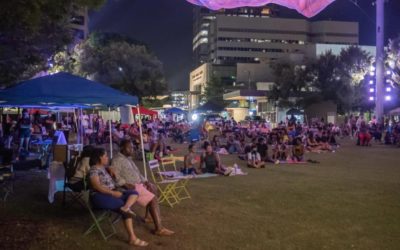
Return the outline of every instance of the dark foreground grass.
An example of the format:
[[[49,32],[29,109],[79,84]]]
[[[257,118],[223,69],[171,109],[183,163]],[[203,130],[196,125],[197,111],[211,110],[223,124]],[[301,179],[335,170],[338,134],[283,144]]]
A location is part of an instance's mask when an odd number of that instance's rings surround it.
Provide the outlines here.
[[[150,234],[151,226],[140,223],[134,224],[138,236],[150,242],[148,249],[393,249],[400,249],[400,165],[399,161],[400,149],[376,145],[369,148],[356,147],[348,142],[334,154],[308,154],[307,157],[321,162],[321,164],[299,165],[268,165],[267,169],[255,170],[243,169],[249,172],[249,176],[225,177],[192,180],[190,184],[190,190],[194,199],[184,201],[174,208],[161,207],[165,225],[176,231],[176,236],[169,238],[161,238]],[[122,225],[118,226],[120,232],[106,243],[95,233],[83,238],[82,234],[91,222],[87,212],[78,205],[61,206],[60,195],[53,206],[46,202],[47,182],[44,173],[30,173],[19,173],[16,185],[16,193],[8,202],[0,204],[0,249],[132,249],[124,243],[126,239]],[[241,161],[232,156],[223,157],[224,162],[230,164]]]

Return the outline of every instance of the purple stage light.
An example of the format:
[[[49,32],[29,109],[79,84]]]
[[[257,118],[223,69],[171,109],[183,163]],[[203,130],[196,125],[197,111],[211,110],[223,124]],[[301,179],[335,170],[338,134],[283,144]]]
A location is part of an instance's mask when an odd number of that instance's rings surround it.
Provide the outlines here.
[[[385,100],[387,101],[391,101],[392,97],[391,99],[391,96],[385,96]]]
[[[369,91],[371,93],[373,93],[375,91],[374,88],[370,88]]]
[[[307,17],[313,17],[324,9],[335,0],[186,0],[193,4],[206,7],[213,10],[223,9],[225,8],[227,9],[250,6],[249,7],[263,6],[271,3],[281,5],[291,9],[295,9],[296,10],[303,15]]]
[[[386,92],[391,92],[391,88],[389,87],[387,87],[386,90]]]
[[[374,97],[370,96],[372,97],[369,97],[369,101],[374,101]]]

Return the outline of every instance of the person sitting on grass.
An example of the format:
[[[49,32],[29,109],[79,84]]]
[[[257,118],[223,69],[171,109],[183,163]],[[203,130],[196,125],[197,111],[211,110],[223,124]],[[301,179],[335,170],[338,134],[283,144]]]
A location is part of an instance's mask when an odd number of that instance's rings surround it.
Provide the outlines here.
[[[332,148],[332,147],[329,142],[329,138],[326,131],[323,131],[319,141],[320,149],[326,151],[333,151]]]
[[[222,146],[221,145],[219,138],[219,136],[218,135],[214,135],[213,140],[212,138],[211,145],[213,146],[214,150],[218,152]]]
[[[122,192],[116,189],[116,184],[108,173],[105,168],[109,161],[107,154],[103,148],[97,148],[92,151],[90,159],[90,182],[92,190],[91,201],[96,208],[113,210],[123,215],[125,228],[129,236],[129,244],[131,245],[143,247],[148,245],[148,242],[142,240],[137,237],[134,232],[132,218],[134,215],[130,208],[134,205],[138,198],[138,194],[135,190],[130,190]]]
[[[294,144],[292,148],[292,160],[295,162],[303,162],[304,160],[304,154],[305,150],[304,149],[304,145],[302,144],[302,140],[300,138],[296,138],[294,141]]]
[[[358,135],[359,145],[364,146],[369,146],[371,141],[372,137],[368,130],[367,123],[366,125],[365,121],[362,121],[360,125],[359,131]]]
[[[321,148],[318,142],[316,141],[313,133],[310,133],[307,139],[307,150],[311,151],[312,152],[320,152]]]
[[[261,160],[261,158],[260,154],[257,150],[257,146],[255,143],[252,147],[251,151],[248,153],[247,158],[247,166],[250,168],[264,168],[265,166],[265,162]]]
[[[288,156],[288,148],[287,144],[282,141],[282,139],[279,139],[273,147],[273,159],[277,165],[280,161],[286,161]]]
[[[111,167],[115,174],[115,179],[119,187],[122,187],[128,190],[134,190],[137,184],[142,184],[149,191],[155,195],[146,207],[145,222],[151,222],[151,219],[147,217],[150,214],[152,218],[155,228],[154,234],[161,236],[169,236],[174,234],[174,232],[166,228],[162,225],[159,205],[157,195],[157,187],[153,184],[147,181],[144,177],[140,172],[138,168],[132,159],[132,156],[134,152],[134,146],[130,140],[122,140],[120,147],[120,152],[116,155],[112,161],[112,165]]]
[[[224,174],[224,170],[222,168],[220,159],[217,153],[214,152],[212,147],[210,144],[206,144],[205,147],[205,151],[202,155],[200,159],[200,163],[199,167],[202,173],[209,173]],[[203,167],[204,164],[204,169]]]
[[[257,150],[261,157],[261,160],[265,162],[275,162],[269,157],[268,150],[268,145],[263,137],[260,137],[258,140],[257,146]]]
[[[182,173],[185,175],[189,175],[197,173],[196,172],[195,165],[197,164],[196,155],[194,152],[194,146],[195,145],[191,144],[188,146],[188,150],[189,152],[184,158],[184,168],[182,169]]]

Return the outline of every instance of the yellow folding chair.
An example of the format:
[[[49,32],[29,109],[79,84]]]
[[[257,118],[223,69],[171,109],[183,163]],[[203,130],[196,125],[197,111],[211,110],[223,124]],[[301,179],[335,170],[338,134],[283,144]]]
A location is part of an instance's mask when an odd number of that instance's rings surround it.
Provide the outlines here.
[[[166,203],[171,207],[179,203],[179,199],[177,197],[175,189],[178,182],[178,180],[173,180],[175,179],[168,180],[164,179],[162,175],[160,170],[160,166],[158,160],[150,160],[148,163],[150,170],[150,174],[154,183],[157,187],[160,193],[159,199],[159,203]]]
[[[172,155],[170,156],[169,156],[161,158],[161,162],[162,170],[165,171],[163,172],[168,171],[167,168],[168,166],[172,167],[172,171],[176,171],[177,172],[175,157]]]
[[[167,174],[160,173],[162,177],[162,178],[167,177],[167,179],[175,180],[179,180],[175,187],[175,193],[178,199],[181,200],[185,199],[189,199],[192,197],[191,196],[187,188],[188,182],[192,177],[193,176],[183,176],[179,175],[180,171],[177,171],[176,164],[176,157],[172,156],[165,157],[161,158],[161,163],[163,171],[167,173],[172,173],[168,171],[168,166],[172,166],[173,171],[176,173],[171,175]]]

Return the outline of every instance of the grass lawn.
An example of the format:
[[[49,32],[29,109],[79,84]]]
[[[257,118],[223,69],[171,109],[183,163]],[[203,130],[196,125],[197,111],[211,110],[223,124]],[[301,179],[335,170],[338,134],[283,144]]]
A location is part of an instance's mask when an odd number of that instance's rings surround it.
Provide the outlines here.
[[[193,199],[180,202],[175,208],[161,207],[165,225],[176,232],[175,236],[168,238],[160,238],[149,233],[153,226],[140,223],[135,223],[135,229],[139,237],[150,242],[148,249],[326,249],[400,249],[400,149],[378,145],[366,148],[353,146],[354,142],[344,141],[342,146],[336,153],[316,154],[307,154],[306,158],[320,161],[320,164],[297,165],[277,165],[269,164],[265,170],[246,169],[243,162],[235,156],[222,156],[223,162],[228,165],[236,162],[240,164],[244,170],[249,172],[249,176],[221,177],[192,180],[189,187]],[[126,238],[122,224],[118,225],[119,233],[105,243],[96,232],[86,237],[81,236],[91,222],[88,213],[83,208],[76,204],[61,205],[61,195],[57,195],[56,203],[50,205],[46,199],[48,184],[44,171],[19,173],[15,185],[15,194],[5,203],[0,202],[0,249],[132,249],[125,242]]]

